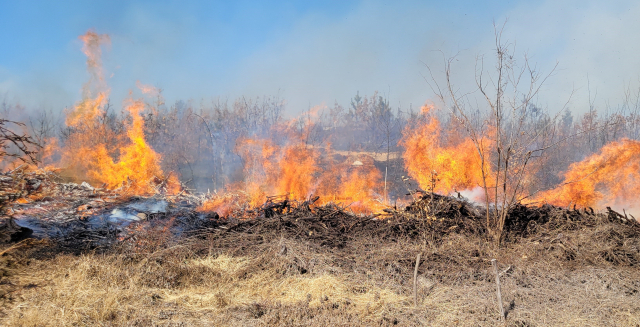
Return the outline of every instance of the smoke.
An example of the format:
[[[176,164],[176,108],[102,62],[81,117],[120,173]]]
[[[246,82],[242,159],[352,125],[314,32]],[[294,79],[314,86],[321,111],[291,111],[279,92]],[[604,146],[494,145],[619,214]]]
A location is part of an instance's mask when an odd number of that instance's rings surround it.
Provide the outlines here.
[[[459,192],[461,196],[476,204],[480,204],[484,205],[486,197],[485,196],[485,192],[483,188],[479,186],[478,186],[471,189],[466,189]]]
[[[581,113],[589,109],[589,97],[596,108],[605,109],[614,109],[620,105],[628,88],[634,94],[640,86],[639,79],[640,63],[637,59],[637,54],[640,50],[640,35],[632,32],[640,29],[640,22],[636,19],[640,13],[640,3],[633,1],[616,1],[610,2],[588,1],[547,1],[540,3],[522,3],[505,14],[508,20],[505,36],[514,41],[520,49],[527,51],[540,70],[547,71],[558,61],[558,68],[554,77],[545,85],[542,102],[550,104],[565,102],[574,93],[571,99],[571,109]]]
[[[622,214],[628,215],[628,218],[635,218],[640,224],[640,208],[637,203],[630,202],[627,200],[617,200],[614,204],[609,206],[614,210]],[[605,206],[600,206],[603,207]]]
[[[168,103],[183,99],[209,100],[217,96],[228,98],[276,95],[287,100],[288,110],[295,114],[321,103],[347,103],[355,93],[370,94],[377,90],[390,99],[392,105],[407,108],[411,104],[417,106],[433,96],[423,77],[428,74],[423,64],[431,65],[437,74],[442,68],[442,52],[445,57],[458,54],[455,68],[461,90],[474,91],[475,57],[480,54],[490,57],[493,47],[493,20],[499,25],[508,18],[504,38],[513,42],[520,54],[526,51],[540,72],[548,72],[559,62],[557,73],[548,81],[540,99],[541,105],[556,108],[565,102],[573,91],[571,110],[582,111],[588,109],[589,89],[598,107],[615,106],[623,99],[625,87],[636,88],[640,63],[636,59],[640,44],[637,33],[629,33],[639,28],[640,3],[630,2],[545,1],[541,3],[483,4],[404,2],[387,3],[368,1],[346,5],[309,6],[275,5],[258,5],[239,2],[231,6],[215,4],[200,5],[129,3],[116,10],[110,4],[69,6],[62,8],[48,8],[50,15],[32,13],[33,7],[18,5],[6,11],[0,30],[17,35],[6,35],[8,53],[0,55],[0,94],[8,94],[27,106],[48,106],[61,109],[78,101],[80,86],[87,77],[76,51],[79,46],[75,36],[94,26],[97,32],[112,34],[113,51],[105,61],[113,103],[121,103],[137,80],[161,88]],[[59,29],[58,21],[65,21],[70,25]],[[23,58],[6,57],[20,53]],[[32,31],[47,30],[35,36]],[[16,21],[12,16],[25,17]]]

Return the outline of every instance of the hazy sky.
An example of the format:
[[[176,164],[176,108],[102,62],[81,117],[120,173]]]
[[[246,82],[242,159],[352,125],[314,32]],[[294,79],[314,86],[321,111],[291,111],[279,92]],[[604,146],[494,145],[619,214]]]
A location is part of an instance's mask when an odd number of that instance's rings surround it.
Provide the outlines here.
[[[558,68],[542,90],[537,103],[552,110],[563,105],[574,90],[570,109],[583,112],[588,106],[588,84],[598,109],[617,108],[623,99],[625,88],[637,90],[640,84],[640,1],[344,1],[28,1],[0,0],[0,98],[28,106],[59,110],[80,100],[82,85],[88,78],[78,36],[90,29],[111,36],[111,46],[105,48],[104,60],[113,103],[121,103],[138,81],[161,88],[168,104],[180,99],[209,102],[216,97],[232,100],[239,96],[277,95],[287,101],[287,111],[294,113],[322,103],[333,106],[334,100],[346,106],[355,93],[370,95],[376,90],[388,97],[394,106],[419,106],[434,96],[423,78],[426,63],[437,73],[442,70],[442,56],[458,54],[454,69],[457,85],[464,90],[473,91],[475,57],[479,55],[491,56],[493,52],[493,21],[501,24],[507,19],[504,38],[516,44],[517,59],[525,53],[541,72],[548,72],[558,62]]]

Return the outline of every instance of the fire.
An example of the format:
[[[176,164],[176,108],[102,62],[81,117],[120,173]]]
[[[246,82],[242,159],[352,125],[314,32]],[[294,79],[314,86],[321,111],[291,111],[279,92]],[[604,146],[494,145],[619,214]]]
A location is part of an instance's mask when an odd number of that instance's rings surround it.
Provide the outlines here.
[[[198,210],[203,211],[215,211],[224,216],[230,213],[234,207],[238,207],[243,203],[255,208],[265,203],[267,196],[279,195],[292,200],[303,200],[311,195],[315,177],[319,169],[317,163],[318,154],[316,150],[297,142],[288,145],[280,146],[267,139],[257,139],[245,138],[238,141],[236,151],[244,160],[245,182],[233,185],[226,195],[213,197],[204,203]]]
[[[297,118],[286,121],[275,120],[271,130],[258,130],[259,136],[241,137],[236,140],[235,152],[242,160],[243,180],[227,186],[226,192],[212,197],[199,207],[199,211],[215,211],[225,217],[239,208],[259,207],[275,197],[295,201],[304,201],[315,195],[321,198],[314,204],[340,203],[358,213],[374,213],[385,207],[382,192],[382,173],[375,165],[374,159],[363,152],[345,155],[332,150],[330,145],[314,146],[308,144],[315,126],[314,121],[322,119],[322,111],[327,107],[320,104]],[[146,109],[157,115],[158,109],[130,96],[124,105],[127,116],[122,123],[108,114],[107,105],[110,92],[102,65],[102,48],[110,43],[110,36],[89,31],[81,36],[89,78],[82,88],[82,97],[73,108],[66,110],[66,128],[63,138],[42,139],[43,147],[38,155],[43,167],[50,170],[56,160],[79,178],[88,179],[107,188],[134,194],[152,194],[161,190],[174,196],[184,191],[176,173],[164,174],[161,168],[162,157],[147,143],[143,114]],[[462,135],[455,126],[446,133],[433,113],[435,107],[427,104],[422,107],[420,117],[404,129],[400,143],[405,150],[402,156],[407,172],[423,189],[445,194],[457,191],[468,193],[484,193],[485,182],[482,176],[495,176],[489,163],[497,150],[489,147],[496,134],[490,131],[481,136],[478,142]],[[604,146],[600,152],[570,166],[564,177],[565,182],[554,189],[542,193],[529,202],[545,202],[561,206],[573,204],[583,207],[607,206],[633,208],[636,194],[640,192],[640,141],[622,139]],[[529,165],[518,182],[523,189],[533,185],[537,170],[542,164]],[[148,97],[157,97],[156,105],[163,103],[160,89],[137,82],[137,87]],[[0,161],[0,168],[6,168],[11,163]],[[501,196],[497,190],[491,196],[497,198]],[[523,172],[513,168],[509,173]],[[30,166],[24,169],[36,169],[41,167]],[[18,202],[31,201],[22,197]],[[485,153],[486,163],[480,160]]]
[[[182,190],[182,188],[178,175],[175,173],[171,172],[168,176],[166,181],[166,185],[167,193],[171,195],[175,195],[179,194]]]
[[[314,176],[318,170],[317,161],[318,155],[316,151],[299,143],[282,146],[278,146],[268,139],[241,139],[236,149],[245,162],[245,173],[247,177],[245,183],[245,189],[250,195],[250,203],[255,206],[264,203],[266,195],[283,195],[291,199],[303,199],[311,194]]]
[[[261,206],[267,200],[267,196],[280,196],[290,200],[303,201],[314,195],[321,196],[317,204],[322,205],[330,202],[341,203],[349,207],[354,213],[370,213],[378,211],[385,207],[376,197],[380,192],[381,174],[373,164],[373,159],[366,160],[366,165],[356,159],[361,165],[353,165],[353,157],[340,164],[336,164],[330,159],[331,152],[322,156],[319,150],[299,144],[279,147],[269,140],[259,139],[244,139],[238,147],[238,152],[245,161],[245,182],[236,186],[222,196],[216,196],[205,202],[198,210],[203,211],[215,211],[224,216],[243,203],[253,207]]]
[[[100,145],[96,148],[90,150],[88,154],[89,170],[89,176],[96,180],[105,184],[109,188],[115,188],[126,185],[129,190],[137,194],[152,192],[151,186],[149,182],[153,177],[162,176],[162,172],[160,168],[160,156],[152,149],[148,145],[145,140],[144,133],[144,121],[140,114],[144,107],[144,103],[140,100],[131,101],[126,109],[129,113],[132,119],[132,124],[128,126],[127,133],[130,143],[120,148],[119,155],[119,159],[116,163],[106,149],[104,145]]]
[[[82,92],[82,100],[71,111],[67,113],[66,122],[68,126],[76,126],[82,123],[95,120],[101,113],[109,93],[109,90],[105,82],[101,59],[102,55],[101,46],[110,43],[110,37],[104,34],[100,35],[91,30],[79,37],[83,44],[82,52],[87,56],[87,69],[90,74],[90,79],[84,84]]]
[[[369,158],[366,159],[362,158],[356,162],[363,162],[363,165],[353,165],[353,162],[350,167],[343,170],[340,177],[341,185],[336,197],[346,204],[350,205],[350,209],[357,213],[371,213],[382,210],[386,206],[381,202],[376,199],[381,192],[381,185],[382,175],[380,171],[374,166],[373,159]]]
[[[327,168],[319,178],[319,187],[316,193],[321,196],[320,200],[320,204],[325,204],[331,202],[336,202],[348,206],[350,210],[356,213],[371,213],[379,211],[386,207],[380,200],[382,173],[375,167],[373,158],[363,155],[356,155],[348,157],[343,163],[335,163],[332,159],[328,158]]]
[[[440,122],[434,117],[428,114],[434,109],[432,105],[424,105],[422,109],[421,121],[415,127],[407,126],[403,132],[401,143],[405,148],[403,156],[407,170],[410,176],[418,182],[421,188],[448,195],[451,191],[470,189],[483,185],[482,178],[482,165],[478,151],[471,138],[464,138],[460,140],[448,140],[451,145],[443,144]],[[485,171],[489,173],[489,166],[485,165]]]
[[[599,153],[594,154],[579,162],[572,164],[564,175],[564,183],[552,190],[540,194],[536,199],[560,206],[567,206],[573,204],[583,207],[608,206],[625,207],[633,207],[637,195],[640,191],[640,141],[626,139],[610,143],[603,147]]]
[[[220,195],[217,194],[206,201],[198,208],[198,211],[205,212],[217,212],[220,216],[225,217],[232,213],[233,209],[242,207],[242,205],[248,203],[248,198],[246,193],[228,191]],[[231,189],[237,188],[237,186],[231,187]]]
[[[54,170],[54,162],[56,161],[55,157],[59,154],[59,146],[58,139],[54,137],[51,137],[44,140],[44,145],[41,151],[41,156],[40,161],[46,170]]]
[[[84,42],[83,51],[87,57],[87,67],[91,77],[83,88],[83,98],[73,109],[67,112],[66,122],[71,131],[62,151],[62,163],[80,177],[89,178],[111,189],[123,187],[123,190],[137,194],[153,193],[154,189],[149,182],[155,178],[161,178],[163,173],[160,167],[161,157],[147,144],[144,133],[144,121],[140,113],[145,109],[144,101],[129,99],[125,102],[130,121],[126,126],[126,136],[113,131],[108,125],[107,117],[102,117],[109,92],[105,82],[101,61],[101,45],[109,42],[109,35],[99,35],[91,30],[79,38]],[[169,177],[169,192],[177,192],[175,177]],[[151,92],[151,87],[141,86],[142,92]]]
[[[280,127],[276,132],[288,135],[286,144],[280,145],[270,139],[256,138],[245,138],[238,141],[236,152],[242,157],[244,164],[244,181],[227,191],[229,195],[212,197],[199,208],[200,211],[215,211],[224,216],[243,204],[255,207],[264,204],[268,196],[277,196],[291,200],[303,201],[314,195],[320,196],[319,205],[331,202],[342,203],[356,213],[370,213],[380,210],[384,207],[381,202],[375,200],[381,189],[381,174],[373,163],[373,158],[368,160],[356,156],[348,159],[344,162],[336,164],[330,147],[320,148],[306,145],[302,137],[290,131],[294,124],[288,123],[284,128]],[[359,165],[352,164],[359,161]]]

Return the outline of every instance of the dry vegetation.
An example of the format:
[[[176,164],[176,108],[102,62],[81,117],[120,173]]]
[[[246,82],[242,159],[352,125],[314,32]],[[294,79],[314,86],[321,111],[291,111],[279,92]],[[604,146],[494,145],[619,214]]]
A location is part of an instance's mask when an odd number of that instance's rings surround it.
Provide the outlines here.
[[[221,221],[218,227],[198,230],[185,238],[172,238],[166,227],[149,229],[118,245],[71,254],[53,241],[26,241],[2,254],[2,324],[10,326],[136,325],[179,326],[186,325],[270,326],[383,325],[494,326],[500,322],[489,258],[497,258],[502,270],[510,268],[502,277],[502,291],[508,315],[506,324],[516,326],[636,326],[640,325],[640,274],[637,269],[640,259],[640,229],[636,223],[622,221],[612,213],[567,210],[549,206],[536,209],[520,207],[511,214],[504,246],[496,250],[481,229],[482,218],[454,214],[474,209],[468,203],[440,197],[435,205],[426,197],[407,211],[398,211],[383,220],[354,216],[334,206],[311,208],[299,207],[273,217],[241,221]],[[413,304],[413,270],[418,252],[423,257],[418,276],[418,307]],[[414,212],[420,206],[439,209],[434,216]]]

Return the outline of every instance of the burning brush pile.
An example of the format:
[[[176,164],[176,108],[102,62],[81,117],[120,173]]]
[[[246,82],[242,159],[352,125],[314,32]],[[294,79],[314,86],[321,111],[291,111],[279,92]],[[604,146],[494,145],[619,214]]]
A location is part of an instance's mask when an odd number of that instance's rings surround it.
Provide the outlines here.
[[[224,217],[213,211],[199,210],[211,199],[204,194],[197,195],[185,189],[173,194],[166,180],[150,179],[146,185],[155,191],[145,195],[133,194],[125,187],[114,189],[92,187],[87,183],[63,183],[54,171],[30,170],[26,165],[0,175],[0,192],[3,196],[3,224],[0,232],[3,243],[15,243],[28,238],[47,239],[53,242],[60,251],[78,253],[90,250],[106,250],[118,244],[144,246],[137,237],[161,231],[165,238],[155,241],[173,243],[200,235],[212,236],[220,246],[240,246],[271,234],[292,239],[309,241],[323,247],[340,248],[363,237],[370,237],[387,242],[404,239],[426,240],[437,243],[451,233],[475,236],[486,235],[486,208],[460,196],[446,196],[419,190],[410,194],[415,200],[403,207],[388,207],[375,214],[357,214],[346,205],[333,203],[319,204],[319,195],[300,202],[282,197],[269,197],[261,206],[237,207]],[[620,247],[618,254],[610,253],[611,259],[640,263],[640,252],[633,250],[633,244],[623,241],[640,235],[640,224],[630,216],[607,207],[607,212],[595,212],[592,208],[566,209],[547,204],[540,207],[518,205],[510,209],[505,225],[505,241],[516,242],[520,239],[542,237],[564,231],[610,224],[619,226],[617,237],[630,248]]]
[[[272,230],[292,236],[318,240],[323,244],[341,246],[351,237],[363,233],[384,238],[419,235],[435,240],[451,233],[482,235],[498,232],[496,240],[512,240],[537,233],[540,226],[582,224],[588,225],[602,219],[637,227],[637,221],[632,214],[616,208],[628,208],[639,185],[640,142],[626,139],[608,144],[598,153],[571,165],[564,174],[565,182],[547,190],[540,190],[535,182],[542,168],[531,166],[501,171],[503,166],[490,164],[490,153],[502,153],[493,147],[496,131],[489,130],[474,139],[457,133],[442,134],[443,129],[432,105],[425,105],[413,121],[405,126],[398,143],[404,148],[401,161],[408,176],[401,178],[405,192],[389,191],[387,177],[391,154],[387,152],[384,177],[372,156],[358,150],[341,157],[328,141],[323,146],[310,144],[315,125],[306,123],[319,114],[316,107],[303,118],[276,122],[262,134],[250,135],[242,134],[234,139],[234,153],[243,162],[238,172],[244,177],[225,184],[224,191],[204,194],[187,188],[177,173],[162,168],[163,156],[149,145],[148,119],[159,109],[141,99],[128,98],[124,104],[125,118],[118,124],[106,112],[109,91],[101,64],[101,46],[109,41],[109,37],[91,31],[81,37],[91,79],[84,85],[82,100],[66,112],[64,143],[50,140],[42,150],[39,164],[27,164],[6,170],[0,177],[0,198],[5,222],[4,239],[14,241],[29,237],[56,239],[64,247],[80,249],[107,247],[118,241],[135,240],[138,233],[147,229],[163,229],[173,237],[193,233],[200,229],[227,234],[240,231]],[[389,110],[388,103],[374,98],[352,104],[355,114],[368,119],[363,108],[369,105],[380,111]],[[137,83],[143,96],[160,99],[160,90]],[[490,177],[510,176],[500,188]],[[596,213],[591,207],[607,208],[606,212]],[[215,137],[206,124],[212,141]],[[501,217],[497,223],[490,217]],[[511,202],[501,202],[511,196]]]

